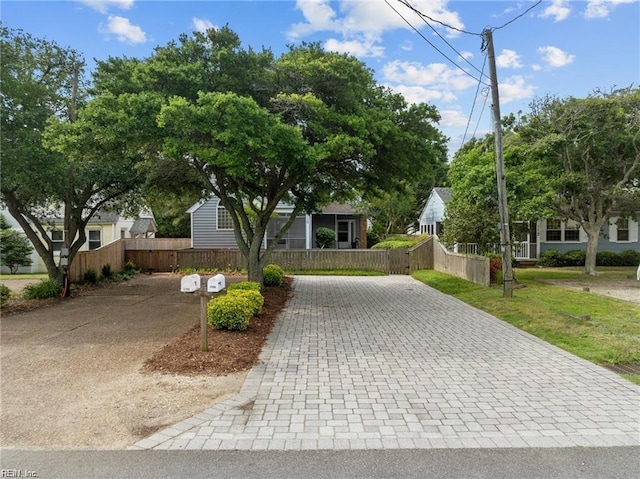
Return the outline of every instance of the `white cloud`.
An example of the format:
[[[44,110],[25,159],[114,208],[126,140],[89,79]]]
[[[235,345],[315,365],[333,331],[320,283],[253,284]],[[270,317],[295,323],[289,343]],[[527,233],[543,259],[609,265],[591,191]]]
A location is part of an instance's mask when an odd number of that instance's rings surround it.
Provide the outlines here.
[[[328,39],[324,46],[326,50],[341,53],[347,53],[361,58],[368,57],[380,57],[384,56],[384,47],[377,45],[375,39],[353,40],[346,40],[342,41],[335,39]]]
[[[597,18],[607,18],[612,11],[620,4],[628,4],[635,3],[639,0],[590,0],[587,2],[587,6],[584,13],[585,17],[590,19]]]
[[[526,84],[525,79],[521,76],[512,76],[499,83],[498,87],[499,91],[500,103],[505,104],[513,101],[525,99],[533,97],[535,88],[531,85]]]
[[[124,10],[128,10],[134,5],[134,0],[79,0],[80,2],[101,13],[106,14],[111,6],[117,8]]]
[[[341,0],[335,10],[332,6],[333,2],[326,0],[298,0],[296,4],[306,21],[294,24],[288,29],[287,36],[292,40],[297,40],[303,37],[317,32],[330,31],[344,35],[346,40],[357,34],[379,37],[386,31],[402,28],[406,30],[410,28],[402,18],[383,0],[354,1]],[[411,2],[415,9],[429,16],[461,30],[464,26],[457,12],[452,11],[447,8],[448,0],[420,0]],[[419,15],[397,2],[390,2],[392,6],[417,28],[428,28]],[[454,30],[448,29],[434,23],[435,28],[445,31],[448,36],[456,36],[460,34]]]
[[[571,9],[567,0],[553,0],[549,6],[538,16],[544,18],[553,17],[555,22],[559,22],[565,20],[570,15]]]
[[[385,86],[402,95],[409,104],[431,103],[437,101],[448,103],[456,101],[457,97],[451,92],[447,92],[439,89],[427,88],[422,86],[408,85],[393,85],[385,84]]]
[[[139,27],[130,23],[129,19],[117,16],[109,16],[107,27],[102,30],[106,33],[115,35],[118,41],[134,44],[143,43],[147,41],[146,33]]]
[[[441,127],[449,128],[462,127],[467,125],[468,119],[466,115],[461,112],[457,110],[440,110],[441,119],[439,123]]]
[[[575,58],[575,55],[571,55],[556,47],[553,46],[539,47],[537,51],[542,58],[548,67],[557,68],[565,66],[573,62]]]
[[[405,51],[413,51],[414,46],[412,41],[404,41],[400,48]]]
[[[496,61],[496,66],[503,68],[521,68],[522,64],[520,61],[520,55],[516,52],[512,50],[507,49],[503,49],[500,55],[497,56]]]
[[[212,22],[207,19],[200,18],[196,17],[192,17],[192,25],[195,30],[196,31],[205,33],[204,32],[207,30],[213,28],[217,28]]]
[[[428,86],[432,88],[447,91],[460,91],[476,85],[477,81],[472,78],[459,69],[449,67],[442,63],[433,63],[426,66],[416,62],[404,62],[396,60],[386,64],[382,70],[385,81],[418,86]]]

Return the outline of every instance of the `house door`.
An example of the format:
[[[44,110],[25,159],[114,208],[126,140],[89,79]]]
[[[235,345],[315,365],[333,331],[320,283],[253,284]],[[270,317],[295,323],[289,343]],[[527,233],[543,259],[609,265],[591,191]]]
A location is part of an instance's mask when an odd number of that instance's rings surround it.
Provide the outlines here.
[[[338,241],[337,248],[352,248],[351,244],[354,240],[356,236],[355,233],[355,220],[351,219],[349,220],[339,220],[337,223],[337,233]]]

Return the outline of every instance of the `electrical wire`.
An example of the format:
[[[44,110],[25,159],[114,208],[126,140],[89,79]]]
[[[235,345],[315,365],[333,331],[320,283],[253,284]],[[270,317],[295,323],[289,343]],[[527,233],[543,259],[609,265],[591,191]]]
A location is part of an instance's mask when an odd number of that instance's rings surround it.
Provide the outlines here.
[[[481,77],[486,76],[483,72],[474,65],[461,53],[438,32],[436,28],[431,25],[424,17],[423,15],[419,15],[425,24],[431,28],[433,32],[447,44],[454,52],[458,54],[460,58],[468,64],[475,70],[480,73]],[[418,13],[416,9],[409,4],[408,0],[398,0],[398,1],[412,10],[417,13]]]
[[[542,3],[542,0],[538,0],[536,3],[520,14],[509,21],[498,27],[496,27],[492,28],[493,31],[498,30],[503,28],[514,22],[535,8]]]
[[[488,84],[483,82],[481,79],[477,78],[472,74],[467,71],[450,58],[430,41],[415,27],[394,7],[390,4],[389,0],[385,0],[385,3],[401,18],[424,40],[433,48],[439,53],[443,56],[457,68],[475,80],[487,86],[489,86]]]
[[[471,111],[469,115],[467,123],[463,137],[461,147],[464,145],[468,131],[472,118],[480,89],[481,82],[478,82],[472,105]],[[482,67],[481,75],[484,75],[484,70],[486,63],[487,55],[484,55],[484,59]],[[486,102],[486,96],[485,98],[485,104]],[[484,111],[484,106],[483,109]]]
[[[433,18],[421,12],[412,6],[407,2],[403,0],[397,0],[412,10],[417,14],[422,17],[427,19],[432,22],[436,23],[449,29],[462,33],[470,35],[480,36],[482,34],[468,31],[454,27],[439,20]]]

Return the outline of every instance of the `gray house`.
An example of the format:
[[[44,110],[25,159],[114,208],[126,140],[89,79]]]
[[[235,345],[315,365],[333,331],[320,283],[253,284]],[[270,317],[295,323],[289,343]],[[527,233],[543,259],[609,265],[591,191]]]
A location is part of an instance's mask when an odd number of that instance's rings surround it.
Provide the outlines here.
[[[356,213],[352,206],[340,204],[331,204],[318,213],[298,216],[291,227],[276,245],[276,249],[311,249],[316,247],[315,240],[315,234],[318,228],[325,227],[334,230],[337,234],[336,248],[344,249],[359,248],[366,248],[366,236],[367,226],[366,219]],[[229,213],[216,196],[212,196],[206,200],[193,205],[187,211],[191,216],[191,247],[197,249],[238,249],[233,229],[233,224]],[[276,216],[269,223],[265,240],[265,246],[270,245],[278,230],[289,218],[293,209],[292,205],[282,204],[276,208]]]
[[[513,244],[513,252],[516,259],[526,261],[539,259],[541,253],[550,250],[557,250],[563,253],[573,250],[586,250],[587,237],[585,233],[575,222],[556,219],[546,219],[530,223],[528,228],[522,232],[518,242]],[[598,244],[598,251],[621,252],[627,250],[640,251],[639,228],[638,222],[630,218],[624,218],[614,215],[602,229]],[[419,220],[420,232],[437,235],[441,234],[446,205],[451,199],[454,190],[448,188],[438,187],[433,189],[422,212]],[[477,252],[477,245],[471,244],[457,244],[453,246],[453,252],[472,253]],[[637,217],[640,218],[640,211]]]

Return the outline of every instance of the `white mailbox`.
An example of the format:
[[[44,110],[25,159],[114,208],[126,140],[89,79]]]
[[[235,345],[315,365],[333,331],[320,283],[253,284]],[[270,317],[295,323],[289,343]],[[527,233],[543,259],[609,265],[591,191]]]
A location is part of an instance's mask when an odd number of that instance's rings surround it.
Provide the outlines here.
[[[225,277],[221,274],[217,274],[210,278],[207,283],[207,292],[211,293],[218,292],[222,291],[225,287]]]
[[[191,293],[199,290],[201,286],[201,277],[197,274],[191,274],[193,275],[184,276],[181,281],[181,292],[187,292]]]

